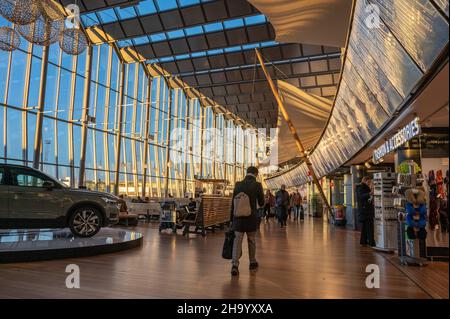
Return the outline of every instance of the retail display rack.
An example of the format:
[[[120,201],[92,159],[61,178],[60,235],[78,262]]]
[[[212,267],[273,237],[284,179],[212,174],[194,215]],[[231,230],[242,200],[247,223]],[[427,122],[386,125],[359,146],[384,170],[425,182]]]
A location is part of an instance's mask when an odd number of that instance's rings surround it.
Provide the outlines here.
[[[394,252],[397,248],[397,231],[398,225],[397,215],[398,213],[394,206],[394,195],[392,194],[392,190],[396,182],[396,173],[387,173],[382,172],[374,174],[373,183],[374,181],[374,194],[373,196],[375,212],[374,229],[374,234],[376,246],[373,248],[387,252]]]

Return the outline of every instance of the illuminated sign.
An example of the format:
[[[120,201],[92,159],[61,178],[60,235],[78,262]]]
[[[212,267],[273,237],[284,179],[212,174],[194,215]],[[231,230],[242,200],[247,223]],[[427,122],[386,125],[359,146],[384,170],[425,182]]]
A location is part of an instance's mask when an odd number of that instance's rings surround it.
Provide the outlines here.
[[[392,137],[379,147],[373,152],[373,162],[376,163],[387,154],[394,151],[413,138],[420,134],[421,130],[418,116],[415,119],[403,128]]]

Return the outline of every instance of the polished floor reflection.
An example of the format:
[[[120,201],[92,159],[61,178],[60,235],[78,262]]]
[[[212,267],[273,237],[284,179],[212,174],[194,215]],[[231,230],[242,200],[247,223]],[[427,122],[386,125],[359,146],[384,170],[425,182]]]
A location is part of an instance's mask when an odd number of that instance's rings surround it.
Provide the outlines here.
[[[111,245],[139,239],[143,235],[138,232],[122,229],[102,228],[96,235],[90,238],[82,238],[73,236],[69,229],[38,229],[28,230],[16,229],[0,230],[0,253],[5,252],[13,252],[27,250],[44,250],[73,248],[86,247],[90,247],[102,245]]]
[[[136,231],[117,228],[102,228],[95,236],[88,238],[83,238],[75,237],[69,229],[34,229],[30,230],[16,229],[0,230],[0,263],[23,262],[28,262],[42,260],[49,260],[73,257],[82,257],[114,252],[134,248],[142,244],[142,234]]]
[[[448,289],[440,295],[434,295],[419,285],[420,281],[409,278],[407,273],[401,271],[395,262],[369,248],[359,247],[359,233],[326,225],[322,221],[309,218],[303,222],[289,223],[287,228],[281,229],[274,223],[262,224],[257,241],[257,257],[261,268],[255,272],[248,271],[247,250],[245,245],[240,278],[232,278],[229,273],[231,263],[221,258],[223,231],[203,237],[193,235],[189,238],[164,232],[158,233],[157,224],[147,224],[135,228],[144,234],[144,243],[142,247],[126,251],[98,256],[41,262],[8,264],[0,265],[0,297],[15,298],[431,298],[448,297]],[[65,266],[74,263],[80,267],[81,289],[67,289],[65,285]],[[367,274],[365,270],[368,264],[377,264],[380,268],[380,289],[367,289],[365,283]],[[445,281],[448,288],[448,263],[431,263],[421,271],[421,276],[427,276],[428,272],[436,270],[442,272],[440,281]]]

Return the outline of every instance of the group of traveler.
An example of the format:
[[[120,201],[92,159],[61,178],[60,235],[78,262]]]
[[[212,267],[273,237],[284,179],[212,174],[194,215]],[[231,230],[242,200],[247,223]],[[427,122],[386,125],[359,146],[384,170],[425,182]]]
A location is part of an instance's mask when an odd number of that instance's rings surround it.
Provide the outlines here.
[[[303,220],[304,218],[303,198],[299,191],[289,194],[286,190],[286,186],[282,185],[280,189],[273,195],[271,191],[267,190],[265,197],[264,212],[263,218],[267,221],[272,217],[276,217],[280,226],[282,227],[287,225],[287,219],[290,219],[292,214],[290,213],[294,212],[294,220]]]
[[[303,219],[304,212],[302,203],[303,199],[301,195],[298,191],[292,194],[287,193],[285,184],[274,195],[268,190],[265,195],[261,183],[257,181],[259,170],[255,167],[248,167],[246,177],[241,181],[236,183],[233,195],[231,211],[231,229],[234,233],[234,237],[232,253],[232,264],[231,275],[235,276],[239,275],[239,261],[242,255],[242,245],[245,233],[247,235],[249,258],[249,269],[252,270],[258,269],[259,265],[256,259],[256,233],[259,226],[258,215],[258,206],[264,208],[264,217],[267,219],[271,217],[273,209],[277,211],[276,216],[281,227],[286,226],[286,222],[290,213],[290,209],[294,211],[294,219]],[[374,205],[373,201],[374,187],[370,177],[364,177],[361,182],[356,188],[356,192],[358,208],[358,217],[361,227],[361,236],[360,241],[361,245],[375,246],[374,233]]]

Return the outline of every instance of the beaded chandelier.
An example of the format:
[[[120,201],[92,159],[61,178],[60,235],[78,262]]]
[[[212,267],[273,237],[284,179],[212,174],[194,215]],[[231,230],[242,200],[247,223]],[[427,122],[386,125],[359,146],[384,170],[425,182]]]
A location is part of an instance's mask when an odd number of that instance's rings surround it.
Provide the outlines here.
[[[41,15],[36,21],[30,24],[24,26],[20,25],[17,26],[17,31],[28,41],[35,44],[43,46],[47,46],[54,43],[58,41],[60,33],[62,32],[64,25],[64,20],[50,20]]]
[[[59,43],[62,50],[67,53],[73,55],[78,55],[85,51],[88,44],[85,36],[82,30],[75,28],[67,28],[61,33]]]
[[[41,14],[41,0],[0,0],[0,15],[9,21],[15,24],[20,25],[24,25],[29,24],[37,20],[37,19]]]
[[[0,27],[0,49],[6,51],[13,51],[17,49],[20,45],[20,37],[16,30],[13,29],[9,27]]]

